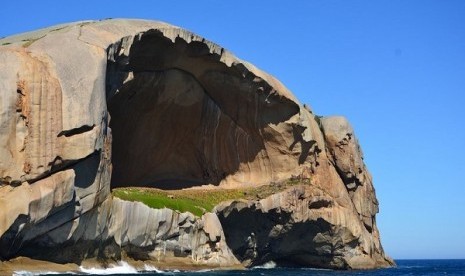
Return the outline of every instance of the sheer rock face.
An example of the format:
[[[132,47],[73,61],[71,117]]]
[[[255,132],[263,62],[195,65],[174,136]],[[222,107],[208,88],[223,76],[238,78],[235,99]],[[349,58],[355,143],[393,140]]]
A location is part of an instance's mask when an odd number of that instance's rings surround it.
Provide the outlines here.
[[[342,117],[329,117],[320,119],[324,133],[330,158],[347,189],[357,212],[360,215],[363,222],[368,231],[373,232],[374,236],[379,236],[375,222],[375,215],[379,212],[378,203],[375,194],[371,176],[366,167],[363,161],[363,154],[352,128],[346,119]]]
[[[87,258],[97,258],[103,260],[119,260],[124,255],[140,260],[154,260],[162,262],[166,259],[179,258],[185,262],[199,265],[220,266],[229,266],[238,265],[239,263],[226,244],[222,228],[217,216],[212,213],[207,213],[199,218],[189,213],[181,213],[168,209],[152,209],[141,203],[109,198],[96,208],[45,233],[41,236],[29,241],[21,250],[20,254],[25,255],[38,259],[44,259],[60,263],[72,262],[78,263]]]
[[[160,22],[133,20],[107,20],[98,22],[81,22],[53,27],[0,40],[0,258],[7,259],[22,255],[59,262],[77,262],[90,257],[119,259],[126,254],[137,259],[163,259],[167,256],[190,259],[192,263],[219,266],[236,265],[240,260],[245,267],[272,260],[310,266],[341,268],[371,268],[393,264],[383,253],[375,220],[378,206],[370,174],[365,167],[359,145],[348,122],[342,117],[318,118],[298,101],[280,82],[246,62],[240,60],[224,49],[188,31]],[[308,184],[299,186],[258,201],[220,203],[215,212],[199,218],[166,209],[155,210],[138,203],[125,202],[111,197],[110,187],[141,186],[174,189],[205,185],[221,188],[253,187],[286,181],[292,177],[305,180]],[[50,249],[60,249],[59,257],[49,255]]]

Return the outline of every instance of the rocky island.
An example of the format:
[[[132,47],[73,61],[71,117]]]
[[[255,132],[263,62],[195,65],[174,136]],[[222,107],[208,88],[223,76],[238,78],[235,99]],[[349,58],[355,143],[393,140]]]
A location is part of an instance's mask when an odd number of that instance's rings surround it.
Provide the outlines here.
[[[272,261],[278,264],[337,269],[367,269],[391,266],[393,262],[383,251],[376,223],[378,205],[371,176],[364,163],[362,151],[352,128],[344,117],[318,117],[308,106],[301,104],[289,90],[275,78],[233,55],[227,50],[182,28],[155,21],[112,19],[71,23],[0,39],[0,266],[11,266],[16,260],[47,261],[54,265],[93,262],[103,266],[119,260],[130,261],[135,264],[149,263],[161,268],[235,268],[256,266]]]

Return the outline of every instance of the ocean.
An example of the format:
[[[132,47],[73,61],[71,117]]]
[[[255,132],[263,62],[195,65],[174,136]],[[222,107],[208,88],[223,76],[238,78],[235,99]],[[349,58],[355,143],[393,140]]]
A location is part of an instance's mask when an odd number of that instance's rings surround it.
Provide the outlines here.
[[[77,274],[79,275],[122,275],[126,276],[135,275],[141,276],[160,275],[191,276],[197,275],[220,276],[237,276],[241,275],[248,276],[279,276],[283,275],[298,276],[326,276],[330,275],[345,276],[371,275],[376,276],[399,275],[465,275],[465,260],[396,260],[397,267],[385,269],[360,271],[338,271],[321,269],[299,268],[282,268],[271,265],[244,270],[230,271],[204,271],[192,272],[170,271],[160,271],[153,267],[146,267],[146,271],[138,272],[126,263],[121,263],[120,266],[116,266],[105,270],[99,269],[92,269],[81,268],[82,273]],[[61,274],[50,272],[39,274],[35,274],[25,271],[17,271],[14,275],[28,276],[31,275],[76,275],[71,273],[65,274]]]

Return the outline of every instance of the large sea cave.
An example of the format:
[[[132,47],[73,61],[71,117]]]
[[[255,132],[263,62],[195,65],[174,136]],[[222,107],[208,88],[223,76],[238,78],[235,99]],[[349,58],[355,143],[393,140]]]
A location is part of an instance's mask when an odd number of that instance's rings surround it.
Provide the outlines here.
[[[161,31],[153,30],[139,36],[129,43],[124,39],[109,48],[106,82],[108,108],[111,118],[110,126],[112,130],[112,187],[137,186],[145,186],[166,189],[178,189],[207,184],[218,185],[229,176],[238,172],[242,164],[252,167],[257,155],[265,149],[265,141],[270,138],[262,130],[268,125],[284,121],[299,111],[299,107],[293,102],[274,93],[268,83],[246,70],[242,64],[227,65],[220,61],[220,55],[211,52],[206,44],[200,41],[187,42],[179,37],[174,41],[164,36]],[[237,179],[246,181],[253,168],[248,168],[248,172],[241,172]]]

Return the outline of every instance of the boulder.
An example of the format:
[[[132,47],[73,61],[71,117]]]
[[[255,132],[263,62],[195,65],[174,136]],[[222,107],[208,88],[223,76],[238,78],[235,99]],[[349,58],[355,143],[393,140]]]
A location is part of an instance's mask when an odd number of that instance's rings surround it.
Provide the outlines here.
[[[76,22],[0,39],[0,260],[24,256],[56,262],[81,262],[86,259],[113,260],[124,258],[169,262],[176,258],[211,266],[251,266],[273,260],[284,264],[291,261],[299,265],[334,268],[371,268],[391,265],[381,246],[375,218],[378,206],[371,176],[364,164],[360,147],[348,122],[342,117],[318,118],[307,105],[302,105],[287,88],[276,79],[221,47],[184,29],[157,21],[115,19],[111,20]],[[142,204],[114,199],[110,192],[112,188],[134,186],[167,189],[201,188],[210,189],[244,189],[290,182],[302,184],[257,201],[238,200],[220,204],[215,211],[199,217],[167,209],[152,209]]]

